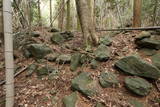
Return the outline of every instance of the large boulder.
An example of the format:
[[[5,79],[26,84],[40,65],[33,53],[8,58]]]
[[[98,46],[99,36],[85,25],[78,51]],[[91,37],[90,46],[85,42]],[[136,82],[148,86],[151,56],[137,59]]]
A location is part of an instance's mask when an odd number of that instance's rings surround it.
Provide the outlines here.
[[[94,52],[94,53],[96,60],[101,61],[107,61],[109,59],[110,55],[110,49],[106,46],[102,44],[98,46],[98,47]]]
[[[158,68],[160,69],[160,53],[156,53],[158,54],[153,55],[151,59],[152,59],[153,64]]]
[[[56,60],[57,63],[62,64],[66,64],[71,62],[71,55],[69,54],[61,54],[63,55],[59,55]]]
[[[78,67],[80,65],[80,61],[81,55],[80,53],[76,53],[72,55],[71,58],[71,63],[70,67],[71,71],[75,71]]]
[[[63,102],[65,107],[76,107],[76,103],[78,99],[78,97],[77,92],[73,92],[71,95],[67,96],[66,95],[63,99]]]
[[[81,73],[76,77],[72,80],[72,85],[71,86],[73,89],[78,91],[87,96],[91,96],[89,97],[96,95],[97,91],[96,93],[96,86],[97,88],[96,83],[91,77],[91,73],[87,72],[83,72]]]
[[[52,37],[51,38],[52,43],[56,44],[60,44],[64,42],[65,40],[65,39],[59,32],[57,33],[53,33]]]
[[[100,76],[99,83],[100,81],[100,85],[104,88],[110,87],[118,85],[119,81],[118,83],[117,77],[114,73],[110,72],[102,72]]]
[[[138,57],[134,56],[128,56],[126,57],[125,57],[121,59],[115,63],[115,66],[121,70],[122,71],[129,74],[137,76],[140,76],[153,79],[158,79],[160,76],[160,70],[156,67],[155,66],[144,61]]]
[[[137,77],[129,77],[125,78],[125,86],[131,91],[136,94],[141,96],[145,96],[149,94],[152,88],[152,84],[151,84],[147,81],[144,79]]]
[[[32,56],[36,58],[42,58],[48,54],[52,52],[50,48],[47,46],[43,44],[32,44],[28,45],[27,51],[28,49],[28,51],[31,55]]]

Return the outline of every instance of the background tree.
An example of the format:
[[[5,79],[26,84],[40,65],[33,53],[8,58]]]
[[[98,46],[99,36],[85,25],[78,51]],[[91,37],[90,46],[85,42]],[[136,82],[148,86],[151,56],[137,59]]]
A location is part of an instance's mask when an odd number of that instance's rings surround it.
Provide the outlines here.
[[[50,0],[50,27],[53,27],[52,20],[53,16],[52,18],[52,0]]]
[[[142,4],[142,0],[134,0],[134,5],[133,18],[133,26],[136,27],[140,27],[141,25],[141,10]]]
[[[68,0],[67,3],[67,16],[66,23],[67,21],[66,26],[66,30],[70,30],[71,26],[71,11],[70,13],[71,5],[70,6],[71,2],[72,1]]]
[[[3,40],[3,17],[2,4],[2,0],[0,0],[0,37],[1,43]]]
[[[61,0],[61,3],[59,4],[60,12],[58,19],[58,27],[62,32],[63,29],[64,19],[65,5],[65,0]]]

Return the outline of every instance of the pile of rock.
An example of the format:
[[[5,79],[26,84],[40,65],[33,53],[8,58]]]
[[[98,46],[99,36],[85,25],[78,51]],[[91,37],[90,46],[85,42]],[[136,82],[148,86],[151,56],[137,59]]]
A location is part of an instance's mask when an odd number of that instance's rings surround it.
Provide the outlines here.
[[[125,82],[126,87],[130,90],[136,94],[141,96],[145,96],[148,95],[152,88],[152,84],[147,81],[146,79],[158,80],[156,79],[160,78],[160,70],[155,66],[144,61],[139,57],[135,56],[129,56],[125,57],[116,62],[115,65],[119,70],[127,74],[131,75],[130,77],[126,77]]]

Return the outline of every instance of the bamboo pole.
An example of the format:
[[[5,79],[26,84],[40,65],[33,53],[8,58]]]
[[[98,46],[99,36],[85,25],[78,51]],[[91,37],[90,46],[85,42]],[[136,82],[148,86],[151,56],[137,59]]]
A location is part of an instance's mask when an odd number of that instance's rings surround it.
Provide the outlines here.
[[[4,28],[4,38],[5,44],[4,42],[5,46],[5,62],[6,78],[6,103],[5,107],[13,107],[14,105],[14,70],[13,53],[13,45],[12,28],[12,15],[11,0],[3,0],[3,12]]]

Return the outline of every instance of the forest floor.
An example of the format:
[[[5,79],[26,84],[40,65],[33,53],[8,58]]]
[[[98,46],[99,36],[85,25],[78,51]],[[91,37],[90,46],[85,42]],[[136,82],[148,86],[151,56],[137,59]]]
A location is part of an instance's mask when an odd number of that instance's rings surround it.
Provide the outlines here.
[[[101,62],[97,69],[91,69],[90,65],[88,64],[78,68],[77,71],[73,72],[70,69],[70,64],[64,64],[60,65],[56,63],[47,61],[43,59],[39,66],[47,65],[52,66],[60,70],[59,75],[52,79],[51,80],[50,75],[39,78],[35,72],[31,76],[27,76],[27,69],[15,78],[15,107],[62,107],[63,103],[62,101],[63,97],[72,93],[71,85],[71,81],[74,77],[78,75],[79,72],[91,72],[93,76],[98,83],[99,74],[103,71],[113,72],[118,75],[119,84],[118,87],[104,88],[98,87],[100,91],[96,97],[87,98],[80,93],[78,93],[79,98],[77,103],[77,107],[95,107],[97,101],[103,103],[107,107],[132,107],[129,102],[129,100],[135,100],[143,103],[144,107],[159,107],[160,105],[155,100],[160,98],[160,94],[157,88],[156,89],[155,81],[149,81],[153,83],[153,88],[149,95],[142,97],[136,95],[126,89],[124,85],[124,80],[128,75],[122,73],[115,69],[114,65],[117,60],[121,58],[132,54],[139,53],[144,60],[151,63],[150,57],[146,56],[139,52],[135,45],[134,41],[135,36],[140,32],[126,32],[120,33],[114,36],[113,39],[112,45],[110,46],[111,50],[111,56],[109,60],[105,62]],[[47,44],[51,48],[59,53],[68,54],[74,52],[68,49],[65,49],[58,45],[55,45],[50,42],[50,38],[52,34],[51,32],[48,32],[48,29],[41,30],[41,28],[36,28],[35,30],[40,32],[40,37],[36,38],[31,38],[40,43]],[[33,58],[25,58],[20,50],[14,50],[15,60],[15,65],[19,67],[19,71],[30,65],[36,63]],[[64,43],[62,45],[68,44],[74,47],[78,47],[82,46],[82,34],[77,32],[74,33],[75,37],[71,40]],[[0,81],[3,81],[5,78],[4,59],[4,55],[2,47],[0,50]],[[5,89],[5,85],[0,85],[0,106],[4,107]],[[99,33],[99,35],[108,35],[103,33]]]

